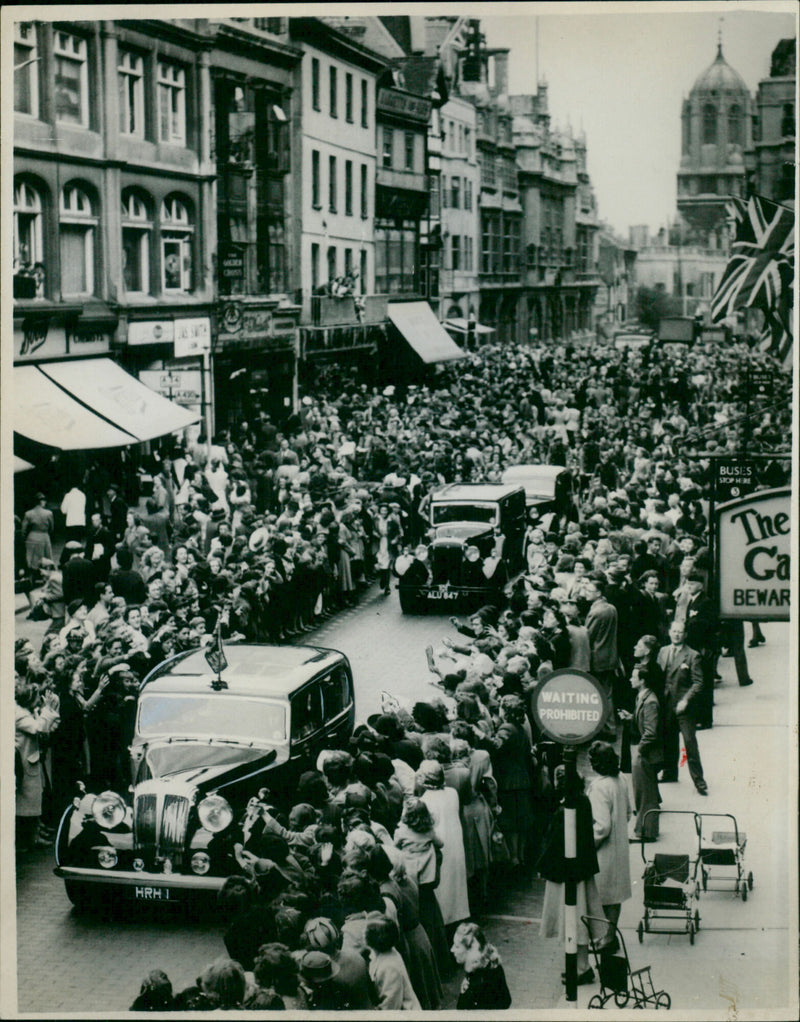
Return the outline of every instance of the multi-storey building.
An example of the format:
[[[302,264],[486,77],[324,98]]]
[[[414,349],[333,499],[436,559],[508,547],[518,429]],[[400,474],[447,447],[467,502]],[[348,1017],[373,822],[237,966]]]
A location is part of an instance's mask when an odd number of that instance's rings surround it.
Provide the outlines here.
[[[386,315],[386,301],[377,294],[385,288],[385,255],[376,260],[376,81],[387,65],[383,57],[321,18],[297,18],[289,21],[290,36],[302,52],[295,85],[297,97],[292,124],[292,162],[296,170],[293,203],[293,221],[299,270],[298,291],[302,308],[301,353],[306,373],[316,361],[346,360],[376,353]]]
[[[779,42],[772,54],[769,78],[759,80],[754,106],[752,132],[752,145],[744,153],[748,194],[757,194],[782,203],[794,204],[795,191],[796,129],[796,39],[786,39]]]
[[[214,46],[210,53],[212,84],[214,157],[216,169],[216,253],[217,311],[214,343],[216,420],[219,426],[255,417],[261,410],[280,420],[293,406],[299,354],[299,307],[293,299],[300,282],[292,209],[293,187],[298,177],[293,172],[289,130],[295,112],[294,77],[301,58],[301,50],[289,43],[287,18],[228,18],[211,20]]]
[[[207,23],[192,19],[15,23],[14,153],[14,325],[15,363],[36,363],[109,353],[142,378],[170,363],[168,394],[210,418],[209,353],[214,294],[213,253],[215,248],[214,167],[211,151],[209,36]],[[98,434],[96,446],[114,446]]]

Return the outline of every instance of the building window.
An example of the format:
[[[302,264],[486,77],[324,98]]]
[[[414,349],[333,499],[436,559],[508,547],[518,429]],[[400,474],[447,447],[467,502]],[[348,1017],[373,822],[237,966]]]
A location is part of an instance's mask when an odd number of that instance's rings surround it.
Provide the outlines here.
[[[14,49],[14,111],[38,117],[38,72],[36,27],[33,22],[15,22]]]
[[[368,127],[368,81],[362,78],[361,83],[361,125],[364,129]]]
[[[464,210],[472,210],[473,184],[471,180],[464,178]]]
[[[140,55],[124,50],[119,52],[118,77],[120,120],[120,133],[140,137],[144,137],[144,72],[143,59]]]
[[[337,209],[337,160],[335,156],[329,156],[329,211],[335,213]]]
[[[186,140],[186,120],[185,97],[186,89],[185,72],[183,68],[175,64],[159,61],[158,71],[159,138],[161,142],[183,144]]]
[[[737,105],[732,105],[728,112],[728,144],[743,145],[743,122],[742,109]]]
[[[464,132],[464,140],[465,156],[469,159],[472,155],[472,135],[470,127],[465,127]]]
[[[417,249],[416,230],[412,225],[378,228],[375,233],[375,284],[376,292],[390,294],[411,293],[416,290]]]
[[[334,118],[338,117],[337,75],[337,67],[331,66],[329,70],[329,104],[330,116]]]
[[[57,120],[88,127],[89,123],[87,41],[81,37],[62,31],[56,31],[54,38],[54,77],[56,116]]]
[[[316,291],[320,284],[320,247],[318,243],[311,243],[311,282],[312,292]]]
[[[79,186],[67,186],[62,190],[60,213],[60,245],[62,293],[70,295],[91,295],[94,291],[94,237],[97,220],[88,195]]]
[[[415,138],[414,133],[406,131],[404,135],[405,169],[412,171],[414,170],[414,160]]]
[[[353,75],[350,73],[346,73],[345,78],[345,115],[346,119],[349,123],[353,123]]]
[[[481,175],[481,186],[494,189],[496,181],[495,176],[495,166],[493,153],[481,153],[480,159]]]
[[[393,165],[393,128],[384,126],[383,131],[382,165],[384,168],[391,169]]]
[[[432,174],[429,177],[429,214],[431,218],[436,218],[440,216],[440,194],[441,180],[438,175]]]
[[[166,292],[175,292],[188,293],[192,287],[192,252],[191,248],[192,228],[187,208],[179,198],[169,197],[162,202],[161,215],[162,288]]]
[[[321,109],[320,96],[320,62],[318,58],[312,58],[311,63],[311,87],[312,105],[313,109],[318,111]]]
[[[458,271],[462,269],[461,262],[461,237],[455,234],[451,236],[451,269],[454,271]]]
[[[796,132],[795,123],[795,112],[794,103],[783,104],[783,111],[781,123],[781,135],[784,137],[794,137]]]
[[[362,218],[368,218],[368,168],[366,164],[362,164],[360,170],[360,209]]]
[[[452,208],[457,209],[461,208],[461,197],[460,193],[461,185],[461,179],[457,176],[453,176],[451,179],[451,203]]]
[[[441,205],[442,209],[448,208],[449,203],[448,180],[447,175],[441,174]]]
[[[345,277],[351,277],[353,272],[353,248],[345,248],[344,253],[344,273]]]
[[[37,190],[24,181],[15,185],[14,196],[13,239],[13,268],[15,274],[33,275],[34,267],[44,268],[43,241],[43,210],[41,197]],[[36,286],[36,297],[43,297],[44,276],[40,273]]]
[[[146,203],[137,193],[130,192],[122,196],[122,239],[123,279],[126,291],[130,293],[149,293],[149,254],[152,226]]]
[[[321,208],[320,179],[320,152],[313,149],[311,154],[312,160],[312,204],[313,208],[317,209]]]
[[[699,189],[701,194],[716,194],[716,178],[712,176],[702,176],[699,180]]]
[[[514,274],[518,272],[519,266],[520,222],[517,218],[507,218],[504,224],[503,263],[503,273],[508,274]],[[561,255],[561,240],[559,231],[559,259]]]
[[[336,246],[329,246],[327,253],[327,264],[328,282],[333,282],[336,278]]]
[[[717,138],[717,112],[715,106],[708,104],[702,108],[702,144],[716,144]]]
[[[348,159],[345,163],[345,215],[352,216],[353,212],[353,162]]]
[[[367,253],[366,249],[361,249],[359,261],[360,265],[359,278],[359,288],[361,295],[367,294]]]

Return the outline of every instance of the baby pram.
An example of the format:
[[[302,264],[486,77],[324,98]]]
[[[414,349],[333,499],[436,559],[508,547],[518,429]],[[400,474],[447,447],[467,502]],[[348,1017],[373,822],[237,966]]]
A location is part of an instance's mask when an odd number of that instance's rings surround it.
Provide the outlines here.
[[[699,864],[702,887],[703,891],[712,890],[730,890],[730,884],[735,895],[741,894],[742,900],[746,901],[754,883],[752,871],[745,875],[744,864],[744,856],[747,839],[747,834],[739,829],[736,819],[732,814],[712,813],[697,813],[697,825],[699,844]],[[704,832],[704,821],[711,818],[722,818],[732,821],[733,831],[713,830],[707,839]],[[716,867],[734,868],[735,872],[718,874]],[[709,867],[714,867],[713,873]]]
[[[630,964],[624,939],[618,927],[607,924],[614,932],[616,950],[612,952],[603,948],[601,943],[590,937],[590,949],[595,961],[596,970],[600,980],[601,992],[592,996],[588,1004],[588,1008],[603,1008],[612,997],[617,1007],[622,1008],[628,1006],[636,1008],[653,1007],[670,1009],[672,999],[664,990],[656,991],[652,979],[649,965],[633,970]],[[606,920],[586,915],[582,920],[588,931],[592,933],[591,922],[603,924]]]
[[[644,915],[637,928],[639,943],[643,942],[644,933],[688,933],[691,945],[700,926],[700,914],[694,904],[699,895],[696,879],[697,863],[689,854],[656,853],[651,862],[646,859],[644,842],[640,848],[645,865],[644,875]],[[676,815],[697,815],[690,812],[651,810],[645,814],[643,827],[646,828],[646,818],[652,811],[664,814],[670,812]],[[653,927],[653,920],[660,920],[662,925]]]

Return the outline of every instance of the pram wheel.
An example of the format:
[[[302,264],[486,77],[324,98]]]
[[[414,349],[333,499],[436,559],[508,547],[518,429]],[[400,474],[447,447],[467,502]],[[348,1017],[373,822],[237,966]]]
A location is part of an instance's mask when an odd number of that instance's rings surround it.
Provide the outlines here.
[[[752,891],[754,884],[754,880],[753,873],[749,871],[747,878],[747,885],[748,889]]]
[[[690,944],[694,946],[695,940],[695,929],[694,922],[692,919],[689,923],[689,936]]]
[[[748,891],[748,887],[746,883],[742,882],[741,887],[741,891],[742,901],[745,902],[747,901]]]
[[[602,1009],[604,1006],[604,999],[598,994],[594,994],[587,1004],[589,1009],[597,1008]]]
[[[644,929],[644,922],[640,921],[637,928],[638,939],[640,944],[643,943]]]
[[[628,1004],[630,997],[630,992],[626,990],[624,991],[619,991],[614,994],[614,1000],[617,1007],[624,1008]]]
[[[695,928],[699,933],[700,925],[700,921],[699,910],[695,910],[694,917],[694,922]]]
[[[708,871],[704,869],[702,871],[702,888],[704,892],[707,891],[708,877]]]
[[[671,1005],[671,999],[668,993],[662,991],[657,995],[655,1005],[656,1008],[661,1008],[670,1009]]]

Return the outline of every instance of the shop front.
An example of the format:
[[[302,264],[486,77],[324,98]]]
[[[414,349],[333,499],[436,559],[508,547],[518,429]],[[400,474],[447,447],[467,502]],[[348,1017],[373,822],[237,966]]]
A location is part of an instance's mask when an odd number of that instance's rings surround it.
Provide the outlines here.
[[[217,327],[212,346],[214,362],[214,394],[216,429],[229,428],[238,422],[257,420],[263,411],[277,424],[287,419],[296,406],[299,347],[298,324],[301,307],[281,302],[241,298],[220,302]]]

